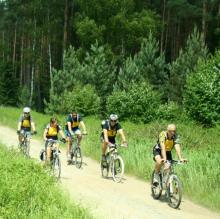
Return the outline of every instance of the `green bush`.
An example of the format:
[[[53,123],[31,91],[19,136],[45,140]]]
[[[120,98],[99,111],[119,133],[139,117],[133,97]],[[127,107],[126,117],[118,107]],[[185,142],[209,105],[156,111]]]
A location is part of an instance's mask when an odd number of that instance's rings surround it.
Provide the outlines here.
[[[95,92],[95,89],[90,85],[83,86],[79,85],[77,85],[73,90],[72,92],[66,91],[63,92],[60,96],[56,95],[51,98],[52,101],[48,104],[47,105],[46,113],[51,113],[66,114],[74,110],[78,111],[79,112],[84,115],[84,116],[97,114],[99,111],[100,103],[100,99]]]
[[[184,106],[187,113],[190,117],[199,122],[205,125],[213,125],[218,121],[220,121],[220,95],[219,97],[220,91],[220,50],[210,60],[201,62],[197,68],[194,74],[190,75],[187,79],[186,89],[184,95]]]
[[[157,118],[160,119],[168,120],[179,119],[181,115],[181,112],[179,106],[176,102],[171,101],[171,102],[164,104],[160,105],[157,112]]]
[[[159,106],[160,100],[160,98],[158,94],[154,91],[153,90],[151,85],[143,82],[144,83],[138,84],[131,84],[127,92],[123,91],[116,91],[112,93],[113,94],[109,96],[107,100],[107,110],[109,113],[113,112],[117,113],[120,117],[122,119],[129,119],[132,121],[142,121],[146,123],[151,121],[156,118],[156,113]]]

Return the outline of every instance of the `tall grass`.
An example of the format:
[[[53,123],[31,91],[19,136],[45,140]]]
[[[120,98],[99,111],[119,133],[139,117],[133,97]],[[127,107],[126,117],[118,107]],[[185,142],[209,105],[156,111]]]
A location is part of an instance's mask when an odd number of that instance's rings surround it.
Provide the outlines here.
[[[20,219],[29,218],[58,218],[56,219],[65,218],[92,218],[86,210],[71,202],[67,197],[62,194],[61,190],[55,182],[55,180],[46,173],[41,166],[30,159],[26,159],[15,151],[6,149],[4,146],[0,145],[0,186],[0,195],[1,199],[0,204],[0,218]]]
[[[220,195],[219,197],[220,188],[219,184],[220,180],[220,164],[219,160],[220,152],[220,140],[219,136],[220,130],[220,126],[213,128],[204,128],[190,121],[171,121],[177,123],[177,128],[181,138],[183,155],[189,160],[188,164],[176,168],[176,171],[179,175],[183,184],[184,190],[184,194],[188,196],[193,200],[213,209],[220,211]],[[120,154],[122,155],[125,162],[125,169],[127,173],[137,176],[144,180],[149,180],[154,164],[152,157],[152,146],[156,143],[159,132],[166,129],[168,121],[155,121],[149,124],[134,124],[130,122],[123,122],[121,123],[125,131],[129,145],[128,149],[122,148],[119,149]],[[85,122],[89,135],[84,138],[82,144],[84,154],[93,158],[99,161],[101,156],[101,147],[100,136],[101,130],[100,119],[97,117],[86,117]],[[3,124],[11,126],[19,114],[17,109],[0,107],[0,124]],[[47,116],[33,112],[33,116],[36,121],[39,133],[44,126],[49,120],[49,116]],[[59,116],[60,121],[64,121],[65,116]],[[172,155],[176,155],[174,151]]]

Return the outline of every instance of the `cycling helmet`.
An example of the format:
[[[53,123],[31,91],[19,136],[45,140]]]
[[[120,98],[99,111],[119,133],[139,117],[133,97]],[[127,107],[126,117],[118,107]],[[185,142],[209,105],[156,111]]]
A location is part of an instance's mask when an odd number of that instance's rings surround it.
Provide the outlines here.
[[[118,116],[115,114],[111,114],[109,118],[109,119],[113,121],[117,121],[118,120]]]
[[[30,108],[28,107],[26,107],[23,109],[23,113],[30,113]]]

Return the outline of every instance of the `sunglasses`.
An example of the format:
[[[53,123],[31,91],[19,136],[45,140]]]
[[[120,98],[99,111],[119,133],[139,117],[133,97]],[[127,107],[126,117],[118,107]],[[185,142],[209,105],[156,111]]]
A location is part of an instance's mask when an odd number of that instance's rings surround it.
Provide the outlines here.
[[[117,120],[110,120],[110,122],[115,122],[116,124]]]

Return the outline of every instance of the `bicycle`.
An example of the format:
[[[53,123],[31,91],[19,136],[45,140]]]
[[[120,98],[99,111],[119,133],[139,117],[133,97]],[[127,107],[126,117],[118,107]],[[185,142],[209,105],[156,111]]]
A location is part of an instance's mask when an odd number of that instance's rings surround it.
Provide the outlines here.
[[[51,155],[49,164],[52,171],[54,177],[58,179],[60,178],[61,174],[61,161],[59,155],[59,149],[54,145],[57,144],[59,142],[64,142],[60,140],[58,140],[49,139],[46,141],[47,147],[51,147]],[[44,148],[40,153],[40,156],[41,160],[45,160],[47,157],[47,152]]]
[[[81,168],[83,161],[82,149],[81,148],[79,144],[78,139],[76,134],[75,134],[71,136],[71,150],[70,154],[71,160],[67,160],[68,164],[74,164],[75,162],[75,166],[78,168]],[[72,160],[74,159],[75,161]],[[85,135],[84,133],[83,135]]]
[[[122,180],[124,173],[124,162],[122,158],[118,153],[117,148],[121,146],[122,147],[124,146],[122,145],[114,144],[110,144],[109,146],[108,144],[106,155],[106,165],[103,164],[103,162],[101,162],[101,170],[102,176],[103,178],[107,178],[110,170],[114,181],[116,182],[120,182]]]
[[[21,130],[19,134],[21,136],[22,136],[23,139],[22,140],[20,144],[19,142],[19,149],[24,156],[29,157],[30,157],[30,139],[33,134],[34,136],[34,133],[32,133],[29,131],[27,131]]]
[[[183,164],[186,162],[182,162],[178,160],[171,160],[173,161],[169,161],[170,165],[169,169],[165,171],[163,166],[160,171],[158,177],[155,176],[155,171],[154,170],[152,174],[151,187],[152,195],[154,199],[158,199],[162,196],[162,191],[165,190],[168,201],[168,205],[173,208],[176,209],[180,206],[182,198],[182,185],[177,175],[174,170],[174,166],[177,165]],[[155,183],[155,177],[157,178],[158,183]]]

